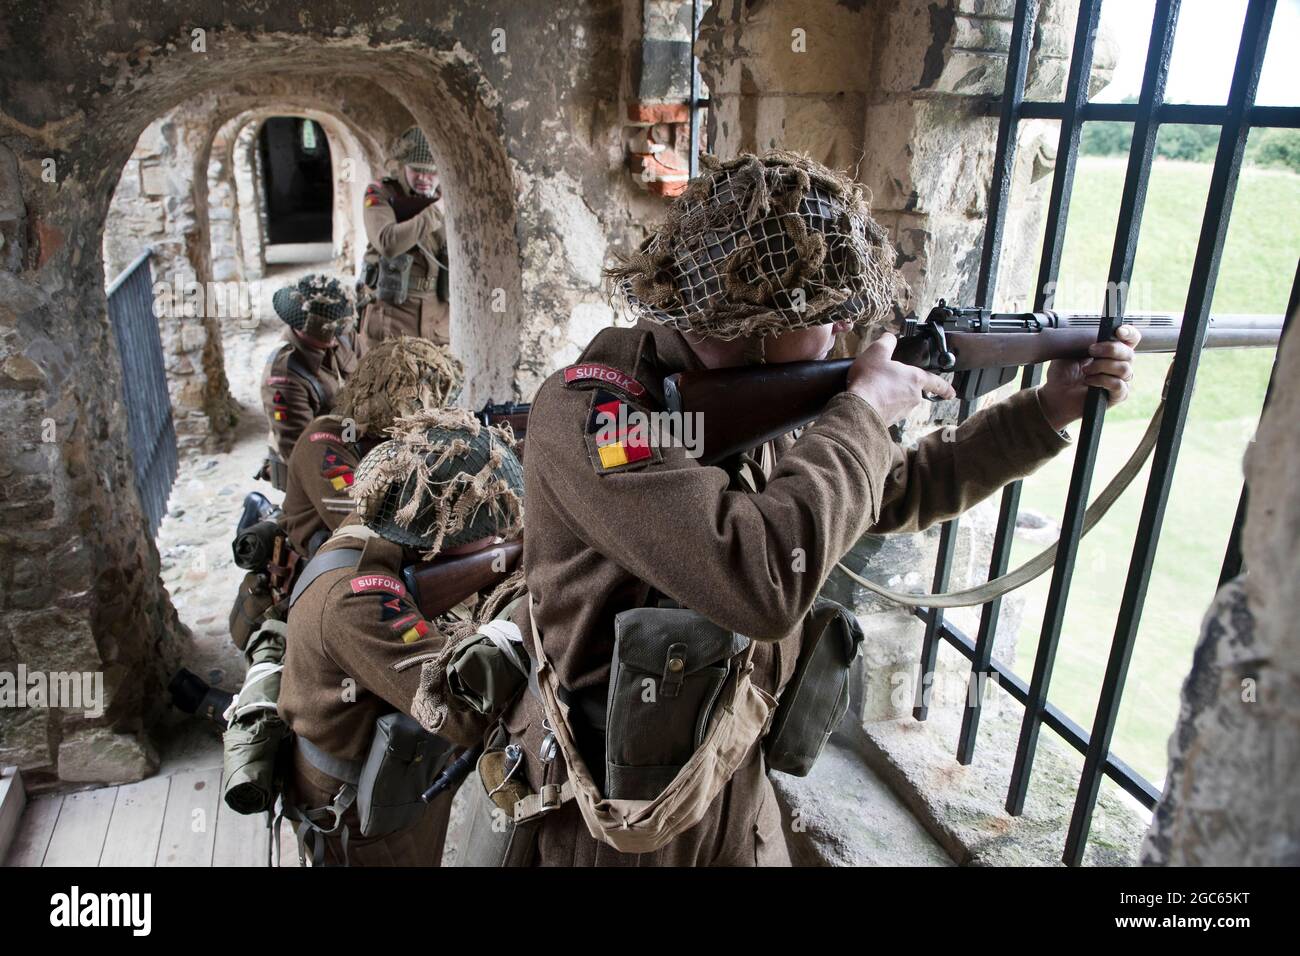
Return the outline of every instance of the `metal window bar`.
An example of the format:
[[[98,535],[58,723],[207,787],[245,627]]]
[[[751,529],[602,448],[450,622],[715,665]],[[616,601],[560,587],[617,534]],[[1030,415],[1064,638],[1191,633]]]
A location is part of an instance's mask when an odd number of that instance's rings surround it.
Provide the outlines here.
[[[1242,572],[1241,536],[1244,525],[1248,502],[1248,488],[1243,484],[1218,584],[1219,588]],[[1292,288],[1283,320],[1282,335],[1286,336],[1286,331],[1296,313],[1300,308],[1300,262],[1298,262]],[[1274,359],[1265,393],[1264,406],[1267,406],[1275,382],[1277,369],[1277,358],[1276,353]]]
[[[126,415],[133,460],[135,484],[151,535],[155,535],[163,517],[178,468],[178,453],[158,322],[153,311],[153,279],[149,261],[153,250],[145,249],[106,289],[108,313],[115,337],[121,364],[122,400]]]
[[[1012,184],[1018,128],[1017,116],[1024,94],[1033,24],[1037,11],[1037,0],[1017,0],[995,151],[996,158],[991,185],[976,295],[977,305],[992,308],[999,270],[1002,240]],[[943,623],[943,609],[928,609],[918,682],[918,698],[913,717],[923,721],[928,716],[928,687],[937,666],[938,643]],[[950,574],[958,520],[946,521],[941,530],[932,591],[945,591]],[[972,686],[978,688],[979,675],[988,672],[992,643],[985,635],[985,621],[990,619],[989,606],[985,606],[971,674]],[[973,758],[973,743],[978,725],[979,703],[964,714],[958,753],[959,763],[968,764]],[[1014,527],[1014,514],[1009,522],[1000,519],[994,547],[992,566],[1005,571]],[[1003,493],[1003,514],[1018,501],[1019,485],[1017,481]],[[962,402],[958,420],[965,420],[971,412],[970,403]],[[1021,385],[1034,381],[1036,372],[1027,369]],[[996,610],[990,618],[996,624]]]
[[[1101,0],[1081,0],[1065,100],[1059,104],[1023,101],[1028,44],[1037,12],[1037,0],[1017,0],[1004,95],[986,111],[1000,119],[977,296],[980,306],[992,307],[1019,121],[1040,118],[1059,119],[1061,127],[1034,308],[1050,308],[1049,295],[1059,268],[1082,123],[1095,120],[1133,122],[1134,129],[1108,276],[1110,287],[1099,327],[1099,340],[1108,339],[1124,317],[1124,294],[1132,272],[1158,129],[1162,123],[1197,123],[1223,126],[1169,388],[1167,409],[1156,450],[1116,631],[1092,729],[1088,732],[1048,701],[1047,695],[1104,416],[1104,395],[1097,389],[1090,394],[1077,448],[1060,541],[1060,558],[1053,574],[1033,675],[1028,683],[991,655],[1000,602],[985,604],[975,639],[942,618],[939,608],[915,611],[926,624],[915,718],[926,719],[928,674],[933,674],[940,640],[945,640],[971,661],[971,683],[977,691],[982,677],[991,677],[1026,709],[1006,806],[1013,815],[1023,809],[1041,726],[1045,725],[1086,758],[1062,859],[1070,865],[1080,864],[1103,773],[1150,810],[1160,798],[1160,790],[1109,750],[1185,421],[1246,137],[1252,126],[1300,127],[1300,107],[1256,107],[1253,102],[1276,0],[1250,0],[1228,104],[1222,107],[1163,103],[1164,87],[1181,0],[1157,0],[1138,104],[1092,104],[1086,95]],[[1005,572],[1018,511],[1020,488],[1017,482],[1004,490],[990,565],[990,576]],[[972,761],[980,714],[980,694],[971,693],[956,748],[959,762]],[[947,587],[957,522],[949,522],[942,528],[934,578],[934,591]],[[1246,501],[1244,488],[1222,574],[1240,568],[1239,539]],[[1286,314],[1287,324],[1300,302],[1300,269]],[[1025,368],[1021,388],[1038,384],[1040,368]]]
[[[1078,865],[1082,860],[1100,782],[1100,763],[1109,749],[1149,581],[1194,383],[1249,128],[1247,111],[1252,107],[1262,68],[1276,0],[1253,0],[1247,10],[1228,100],[1228,120],[1222,128],[1184,311],[1183,323],[1169,381],[1166,412],[1159,433],[1129,569],[1070,826],[1063,858],[1067,864]]]
[[[701,142],[701,108],[708,108],[709,98],[702,95],[702,80],[699,70],[699,61],[695,51],[698,40],[699,25],[704,12],[705,0],[692,0],[691,5],[692,26],[691,31],[691,70],[689,116],[689,149],[688,166],[690,179],[694,179],[699,173],[699,157]]]

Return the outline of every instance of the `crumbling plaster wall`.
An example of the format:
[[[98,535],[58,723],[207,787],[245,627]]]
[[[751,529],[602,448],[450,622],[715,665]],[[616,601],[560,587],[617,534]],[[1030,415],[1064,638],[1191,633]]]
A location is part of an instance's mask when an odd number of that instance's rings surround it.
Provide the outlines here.
[[[185,639],[158,578],[158,556],[147,536],[132,482],[118,360],[104,309],[102,238],[111,196],[141,134],[152,121],[194,98],[247,84],[256,99],[261,81],[290,71],[313,84],[368,82],[392,97],[427,131],[444,180],[452,273],[452,338],[469,372],[467,402],[528,396],[537,382],[611,316],[598,271],[610,236],[632,238],[659,202],[638,194],[625,171],[619,124],[626,39],[620,0],[596,0],[549,8],[544,18],[525,4],[450,2],[433,9],[415,0],[375,6],[337,0],[297,8],[271,2],[170,4],[154,0],[53,0],[12,10],[0,27],[0,238],[0,417],[11,424],[0,433],[0,548],[13,559],[0,568],[0,666],[105,672],[109,710],[98,719],[44,707],[0,710],[0,762],[19,764],[38,787],[62,779],[126,780],[148,773],[154,759],[142,734],[163,707],[162,681],[176,664]],[[207,241],[184,250],[190,266],[209,270]],[[186,181],[206,186],[206,155]]]

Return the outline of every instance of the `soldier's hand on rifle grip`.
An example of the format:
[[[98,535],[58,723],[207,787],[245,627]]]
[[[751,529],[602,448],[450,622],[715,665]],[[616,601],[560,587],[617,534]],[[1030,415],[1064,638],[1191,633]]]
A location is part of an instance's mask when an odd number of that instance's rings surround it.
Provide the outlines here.
[[[1082,360],[1057,360],[1049,364],[1044,384],[1039,389],[1040,405],[1050,425],[1058,430],[1083,417],[1086,396],[1090,387],[1104,388],[1108,394],[1108,407],[1127,400],[1134,375],[1135,348],[1141,339],[1141,332],[1133,326],[1123,325],[1116,329],[1114,339],[1089,346],[1090,357]]]
[[[955,392],[951,384],[939,376],[893,360],[892,355],[897,344],[897,338],[893,333],[885,332],[858,357],[850,368],[847,381],[847,389],[869,403],[887,424],[902,420],[927,394],[944,399],[955,398]]]

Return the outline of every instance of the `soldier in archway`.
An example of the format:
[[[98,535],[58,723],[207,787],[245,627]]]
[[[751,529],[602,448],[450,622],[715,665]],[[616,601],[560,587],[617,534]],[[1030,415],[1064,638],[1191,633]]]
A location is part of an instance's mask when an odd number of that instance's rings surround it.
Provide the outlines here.
[[[389,336],[406,335],[425,338],[439,345],[450,344],[450,321],[447,244],[443,219],[438,206],[441,195],[439,175],[427,139],[417,126],[404,132],[392,157],[398,168],[398,178],[386,177],[367,186],[364,202],[364,226],[367,239],[365,283],[375,298],[365,308],[358,347],[361,353]]]

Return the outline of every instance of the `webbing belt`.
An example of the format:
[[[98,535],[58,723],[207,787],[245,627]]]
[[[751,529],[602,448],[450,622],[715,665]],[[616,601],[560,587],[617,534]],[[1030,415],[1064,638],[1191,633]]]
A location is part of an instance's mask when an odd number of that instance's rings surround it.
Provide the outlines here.
[[[892,602],[910,607],[941,608],[976,606],[989,602],[1035,579],[1055,564],[1059,541],[1015,569],[976,587],[958,591],[929,594],[919,594],[894,591],[867,579],[852,571],[841,562],[836,565],[852,580],[876,594]],[[1165,408],[1163,396],[1139,443],[1123,466],[1085,511],[1081,535],[1086,534],[1100,521],[1140,472],[1155,446]]]

